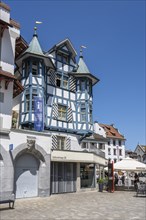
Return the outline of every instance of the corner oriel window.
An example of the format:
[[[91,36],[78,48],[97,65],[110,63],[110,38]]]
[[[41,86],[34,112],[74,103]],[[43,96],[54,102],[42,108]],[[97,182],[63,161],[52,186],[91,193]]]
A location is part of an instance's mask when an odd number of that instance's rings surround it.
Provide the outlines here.
[[[58,119],[65,121],[66,121],[67,110],[66,106],[58,105]]]

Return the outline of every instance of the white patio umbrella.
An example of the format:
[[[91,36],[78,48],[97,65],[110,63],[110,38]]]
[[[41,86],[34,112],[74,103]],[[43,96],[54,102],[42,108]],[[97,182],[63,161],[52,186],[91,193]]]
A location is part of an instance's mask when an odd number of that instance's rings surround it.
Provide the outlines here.
[[[146,164],[142,163],[131,158],[127,157],[128,158],[125,158],[122,160],[114,164],[114,170],[133,171],[146,171]]]
[[[146,171],[146,164],[142,163],[131,158],[127,157],[128,158],[125,158],[122,160],[114,164],[114,170],[117,171],[125,171],[127,172],[128,180],[128,190],[129,188],[129,172],[135,171],[136,172],[142,171]]]

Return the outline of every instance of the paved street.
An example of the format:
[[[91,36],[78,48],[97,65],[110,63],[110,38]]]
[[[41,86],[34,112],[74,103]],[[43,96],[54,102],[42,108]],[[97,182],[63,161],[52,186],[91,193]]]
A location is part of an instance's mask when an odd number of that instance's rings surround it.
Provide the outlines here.
[[[103,192],[104,193],[96,192],[88,192],[54,195],[50,196],[52,197],[46,198],[22,199],[16,200],[15,209],[11,210],[6,208],[8,204],[1,205],[0,212],[0,220],[7,220],[11,219],[20,220],[26,219],[24,220],[38,219],[40,220],[45,219],[43,220],[50,219],[48,220],[64,219],[68,220],[73,219],[84,219],[88,220],[92,219],[101,220],[146,220],[146,197],[135,197],[135,192],[120,192],[118,191],[113,193]]]

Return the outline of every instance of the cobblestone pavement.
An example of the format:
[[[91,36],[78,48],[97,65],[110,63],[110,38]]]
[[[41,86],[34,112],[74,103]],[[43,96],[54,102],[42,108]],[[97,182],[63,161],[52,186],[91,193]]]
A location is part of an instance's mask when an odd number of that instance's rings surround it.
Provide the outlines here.
[[[20,220],[29,220],[33,219],[38,220],[56,220],[63,219],[68,220],[72,219],[77,220],[75,219],[82,220],[95,220],[93,219],[100,220],[146,220],[146,197],[143,196],[135,197],[135,192],[120,192],[118,191],[113,193],[103,192],[104,193],[96,192],[73,193],[67,194],[53,195],[47,198],[17,199],[15,203],[15,209],[10,209],[6,208],[8,204],[2,204],[0,207],[0,220],[7,220],[11,219]]]

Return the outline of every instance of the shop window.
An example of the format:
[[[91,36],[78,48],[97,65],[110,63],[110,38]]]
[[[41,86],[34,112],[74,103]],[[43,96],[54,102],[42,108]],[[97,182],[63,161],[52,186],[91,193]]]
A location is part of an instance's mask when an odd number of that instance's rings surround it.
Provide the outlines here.
[[[57,136],[57,149],[62,150],[66,149],[65,148],[65,139],[66,141],[65,137]]]
[[[94,176],[95,169],[95,165],[93,164],[81,164],[80,166],[80,170],[81,184],[81,188],[91,188],[95,187],[95,174]]]
[[[66,121],[67,109],[67,107],[66,106],[58,105],[58,118],[59,120],[63,120]]]

